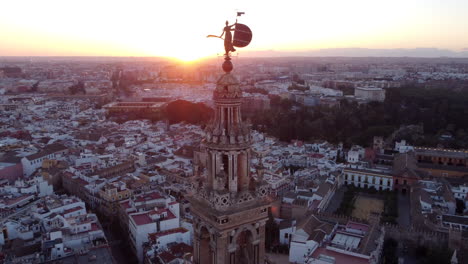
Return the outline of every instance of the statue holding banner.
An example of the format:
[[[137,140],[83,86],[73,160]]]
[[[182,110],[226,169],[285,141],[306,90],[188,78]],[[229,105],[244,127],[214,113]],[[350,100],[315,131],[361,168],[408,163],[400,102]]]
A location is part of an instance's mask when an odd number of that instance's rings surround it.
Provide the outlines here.
[[[215,37],[223,39],[224,35],[224,46],[225,52],[224,56],[229,59],[230,53],[236,51],[235,47],[243,47],[247,46],[250,42],[252,38],[252,33],[249,27],[243,24],[237,23],[237,18],[235,23],[230,26],[227,20],[225,26],[221,35],[219,36],[213,35],[209,35],[206,37]],[[239,11],[237,17],[244,13]],[[233,30],[234,34],[231,33]]]

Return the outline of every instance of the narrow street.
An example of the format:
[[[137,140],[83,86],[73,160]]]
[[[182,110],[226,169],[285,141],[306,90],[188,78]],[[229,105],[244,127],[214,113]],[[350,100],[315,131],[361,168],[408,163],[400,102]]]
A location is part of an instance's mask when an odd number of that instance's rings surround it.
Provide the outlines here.
[[[106,225],[103,229],[111,249],[112,255],[117,264],[126,264],[139,263],[131,251],[130,246],[126,243],[125,238],[120,229],[113,227],[110,225]]]
[[[398,196],[398,220],[397,218],[398,225],[408,228],[411,226],[411,200],[410,195],[412,195],[408,193],[404,194],[400,192],[399,192],[397,198]]]
[[[344,192],[348,189],[344,186],[341,186],[343,187],[337,189],[330,202],[328,206],[325,211],[325,212],[329,213],[333,213],[340,207],[344,194]]]

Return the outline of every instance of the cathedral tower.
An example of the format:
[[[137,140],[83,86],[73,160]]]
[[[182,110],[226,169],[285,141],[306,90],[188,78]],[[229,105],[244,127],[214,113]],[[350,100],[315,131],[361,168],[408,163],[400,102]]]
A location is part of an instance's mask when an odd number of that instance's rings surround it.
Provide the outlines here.
[[[225,72],[218,81],[213,96],[215,104],[215,114],[213,119],[206,129],[203,144],[207,154],[206,169],[202,182],[196,189],[193,195],[189,198],[194,219],[194,262],[200,264],[256,264],[263,263],[265,252],[265,224],[267,220],[269,203],[268,194],[268,185],[253,178],[250,172],[251,146],[252,139],[249,126],[243,122],[241,114],[242,92],[237,78],[231,74],[233,66],[227,55],[222,67]]]

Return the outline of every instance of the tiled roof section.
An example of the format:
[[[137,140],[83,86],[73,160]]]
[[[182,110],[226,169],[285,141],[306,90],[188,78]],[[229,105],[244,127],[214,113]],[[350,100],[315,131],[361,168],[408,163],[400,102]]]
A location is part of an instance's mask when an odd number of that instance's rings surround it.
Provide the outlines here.
[[[77,184],[81,185],[85,186],[83,185],[87,185],[90,183],[88,182],[87,181],[83,179],[78,177],[78,178],[72,180]]]
[[[421,201],[426,202],[424,203],[432,204],[432,200],[430,196],[425,190],[421,190],[420,195],[421,193],[420,197]]]
[[[70,213],[84,209],[82,206],[79,206],[75,207],[65,210],[62,214],[62,215]]]
[[[159,192],[154,192],[150,193],[142,194],[137,197],[136,196],[135,202],[142,202],[155,199],[159,199],[164,198]]]
[[[64,145],[60,144],[52,144],[48,145],[41,151],[37,153],[27,156],[26,155],[26,159],[31,160],[29,161],[34,160],[43,157],[56,152],[62,151],[67,149]]]
[[[178,257],[182,257],[184,254],[189,253],[193,253],[193,247],[184,243],[178,243],[170,247],[170,250],[172,254]]]
[[[330,183],[326,182],[321,184],[320,184],[318,189],[316,193],[318,193],[316,194],[322,197],[326,197],[325,196],[330,190],[332,186]]]
[[[346,228],[354,229],[357,230],[362,231],[366,233],[369,231],[369,225],[361,223],[350,221],[349,221],[346,226]]]
[[[442,215],[442,220],[443,222],[447,222],[464,225],[468,225],[468,217],[466,216],[448,215]]]
[[[166,213],[167,216],[163,219],[166,220],[168,220],[176,218],[176,217],[170,210],[166,208],[162,208],[157,210],[148,212],[148,215],[153,215],[157,214],[160,215],[164,213]]]
[[[412,153],[404,153],[400,154],[396,154],[394,159],[393,168],[393,172],[397,175],[399,175],[403,173],[408,169],[414,170],[417,169],[417,163],[416,159]]]
[[[168,263],[177,258],[178,257],[176,257],[170,253],[166,251],[163,252],[158,255],[160,259],[164,262],[162,263]]]
[[[446,203],[447,202],[453,202],[455,203],[456,201],[454,196],[448,185],[444,185],[443,188],[443,197]]]
[[[468,173],[468,167],[456,166],[452,165],[430,164],[432,163],[420,163],[419,162],[418,167],[422,168],[440,170],[447,171],[451,171],[464,172]]]
[[[135,214],[131,215],[131,217],[137,226],[138,225],[144,225],[152,223],[153,221],[148,215],[146,212],[145,213],[137,214]]]
[[[309,210],[316,210],[314,209],[318,208],[319,204],[320,204],[321,200],[314,200],[311,204],[309,208]]]
[[[297,193],[299,194],[297,195],[307,197],[312,197],[313,195],[313,193],[311,192],[301,191]]]
[[[98,223],[92,223],[91,226],[91,230],[89,231],[96,231],[101,230],[97,224]]]
[[[30,199],[34,196],[33,195],[27,194],[16,197],[8,199],[8,198],[3,199],[6,205],[11,205],[19,202],[25,200]]]
[[[331,233],[334,227],[333,225],[325,222],[320,221],[318,218],[313,215],[310,215],[297,226],[297,230],[302,229],[308,234],[309,234],[309,239],[319,242],[322,241],[323,237],[327,234]]]
[[[324,238],[326,234],[326,233],[319,229],[315,229],[317,230],[311,231],[313,232],[309,234],[308,240],[312,240],[317,242],[320,243]]]
[[[99,133],[85,133],[79,132],[75,137],[75,139],[82,140],[83,140],[98,142],[102,135]]]
[[[130,206],[130,202],[129,200],[125,200],[125,201],[120,202],[120,207],[124,209],[128,209],[132,206]]]
[[[446,157],[450,157],[459,158],[461,159],[468,158],[468,151],[463,150],[443,149],[426,148],[422,147],[415,147],[415,151],[417,155],[429,156]]]
[[[154,241],[158,238],[168,235],[176,233],[185,233],[190,231],[183,227],[179,227],[177,228],[171,229],[154,233],[152,233],[148,234],[148,238],[153,241]]]
[[[170,210],[166,208],[162,208],[162,209],[155,210],[138,214],[132,214],[131,217],[134,221],[136,225],[145,225],[154,222],[154,220],[152,220],[151,216],[156,214],[159,215],[166,213],[166,217],[164,217],[161,221],[169,220],[177,218]]]
[[[286,198],[293,199],[297,198],[297,194],[291,191],[291,192],[286,193],[283,197]]]

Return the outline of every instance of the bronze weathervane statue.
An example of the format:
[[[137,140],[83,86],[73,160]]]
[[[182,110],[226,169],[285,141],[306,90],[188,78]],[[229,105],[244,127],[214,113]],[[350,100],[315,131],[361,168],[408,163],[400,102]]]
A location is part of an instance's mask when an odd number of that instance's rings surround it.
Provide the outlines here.
[[[252,38],[252,33],[249,27],[243,24],[237,23],[237,18],[235,23],[231,25],[226,20],[226,25],[223,30],[222,34],[219,36],[213,35],[209,35],[206,37],[215,37],[223,39],[224,34],[224,43],[225,53],[224,55],[226,60],[230,60],[230,52],[236,51],[235,47],[246,47],[250,42]],[[238,17],[244,14],[244,12],[237,12]],[[234,31],[234,37],[232,36],[231,31]]]

